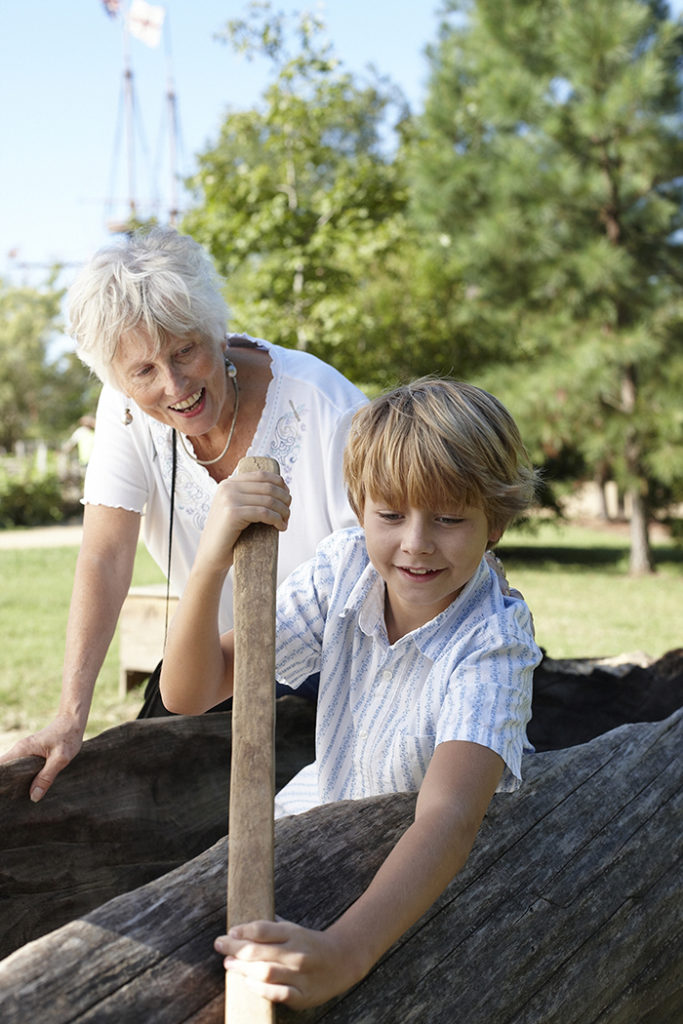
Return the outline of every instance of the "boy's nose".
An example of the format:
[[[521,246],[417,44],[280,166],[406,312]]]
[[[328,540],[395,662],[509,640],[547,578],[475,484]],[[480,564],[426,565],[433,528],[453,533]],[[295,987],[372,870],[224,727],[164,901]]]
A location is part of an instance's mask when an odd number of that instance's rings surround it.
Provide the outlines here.
[[[416,519],[407,522],[405,531],[403,537],[403,550],[409,553],[426,553],[432,551],[434,546],[430,531],[426,523]]]

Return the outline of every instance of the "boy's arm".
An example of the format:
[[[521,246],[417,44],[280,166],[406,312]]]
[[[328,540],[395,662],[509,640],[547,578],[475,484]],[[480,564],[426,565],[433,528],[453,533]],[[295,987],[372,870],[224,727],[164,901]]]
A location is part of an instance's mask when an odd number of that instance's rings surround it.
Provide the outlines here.
[[[258,471],[238,475],[221,482],[214,497],[189,578],[170,626],[161,670],[160,691],[164,705],[172,712],[184,714],[202,713],[232,695],[232,669],[234,648],[232,630],[220,637],[218,629],[218,614],[221,595],[226,576],[232,564],[234,546],[242,530],[252,522],[263,522],[284,531],[289,517],[289,493],[281,477],[276,474]]]
[[[321,1004],[362,979],[382,954],[428,909],[466,862],[481,822],[502,774],[503,760],[490,749],[473,743],[453,741],[438,745],[418,796],[414,822],[405,832],[361,897],[335,922],[322,933],[285,922],[257,922],[232,929],[230,935],[217,940],[216,948],[230,957],[225,966],[245,975],[260,994],[276,1002],[286,1001],[294,1010]]]

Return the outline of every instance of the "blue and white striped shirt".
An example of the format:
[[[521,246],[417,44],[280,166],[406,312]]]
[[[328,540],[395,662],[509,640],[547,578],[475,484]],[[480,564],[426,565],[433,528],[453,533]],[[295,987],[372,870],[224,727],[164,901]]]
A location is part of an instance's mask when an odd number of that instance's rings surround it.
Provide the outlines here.
[[[542,655],[534,640],[532,618],[526,603],[517,596],[502,595],[496,575],[483,558],[475,574],[451,605],[431,621],[389,645],[385,624],[385,585],[368,558],[363,530],[356,527],[335,532],[320,543],[313,558],[297,568],[278,589],[276,660],[277,679],[295,689],[312,673],[320,671],[316,735],[316,762],[301,771],[276,797],[276,815],[299,813],[321,803],[419,789],[436,746],[444,741],[465,740],[484,745],[498,753],[506,764],[498,791],[513,791],[520,783],[522,750],[529,748],[525,728],[531,716],[532,674]]]

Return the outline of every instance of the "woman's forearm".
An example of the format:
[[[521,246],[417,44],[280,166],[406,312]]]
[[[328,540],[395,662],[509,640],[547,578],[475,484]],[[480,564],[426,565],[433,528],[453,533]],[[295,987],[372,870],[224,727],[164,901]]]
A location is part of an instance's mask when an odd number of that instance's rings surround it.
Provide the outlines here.
[[[120,611],[131,581],[139,527],[139,515],[121,510],[88,506],[85,511],[83,540],[76,567],[67,626],[62,688],[59,713],[72,718],[84,731],[90,709],[95,683],[115,631]]]

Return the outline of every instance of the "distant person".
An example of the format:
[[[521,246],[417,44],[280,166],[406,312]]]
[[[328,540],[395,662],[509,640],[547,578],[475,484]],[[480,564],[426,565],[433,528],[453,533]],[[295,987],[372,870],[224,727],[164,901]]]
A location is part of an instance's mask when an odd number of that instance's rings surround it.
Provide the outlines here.
[[[80,465],[84,468],[88,466],[94,445],[95,417],[86,415],[80,418],[77,426],[66,443],[64,448],[69,451],[76,449]]]
[[[226,331],[228,314],[218,277],[207,255],[195,241],[170,229],[156,229],[147,234],[136,234],[98,252],[79,275],[69,293],[70,326],[81,358],[104,383],[97,409],[95,441],[85,480],[83,538],[76,569],[68,623],[61,698],[55,719],[40,731],[15,743],[0,761],[36,754],[46,760],[30,787],[31,800],[39,801],[80,748],[97,678],[129,589],[140,528],[147,548],[169,579],[173,593],[183,593],[214,494],[246,453],[275,457],[293,498],[291,526],[279,552],[280,579],[312,554],[318,541],[337,528],[355,523],[342,482],[342,454],[351,416],[367,400],[358,388],[313,355]],[[232,588],[228,580],[217,611],[222,630],[232,625]],[[165,713],[158,695],[158,671],[148,687],[145,714]]]
[[[276,797],[276,814],[296,814],[322,803],[403,791],[418,791],[415,818],[362,896],[329,928],[319,932],[285,921],[243,923],[215,941],[227,969],[243,975],[260,996],[300,1009],[321,1004],[361,980],[381,955],[427,910],[465,863],[493,792],[513,790],[520,784],[522,756],[531,709],[533,669],[541,660],[528,607],[517,594],[504,594],[484,554],[533,498],[535,477],[514,421],[496,398],[466,383],[428,378],[381,396],[355,414],[345,455],[344,472],[350,503],[362,525],[341,530],[322,540],[313,556],[279,586],[277,600],[276,678],[296,690],[311,672],[320,671],[315,762],[302,770]],[[240,532],[251,522],[269,523],[288,534],[291,498],[285,481],[275,474],[252,473],[226,480],[218,487],[188,582],[172,624],[161,676],[163,700],[176,712],[198,714],[233,693],[233,632],[217,633],[221,594]]]

